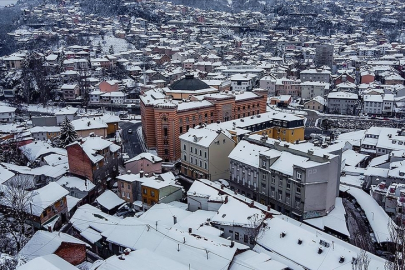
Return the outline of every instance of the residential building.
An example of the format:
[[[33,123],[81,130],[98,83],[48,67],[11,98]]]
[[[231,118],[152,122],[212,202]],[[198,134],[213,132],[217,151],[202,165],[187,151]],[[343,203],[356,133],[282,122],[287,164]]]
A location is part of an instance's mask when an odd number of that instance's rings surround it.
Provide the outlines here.
[[[330,79],[331,73],[329,70],[321,69],[307,69],[309,70],[305,70],[301,71],[300,76],[301,82],[312,81],[317,81],[326,83],[330,83]]]
[[[14,122],[15,118],[15,114],[16,108],[5,106],[1,106],[0,104],[0,122],[4,122],[8,123],[10,122]]]
[[[148,148],[157,150],[158,156],[162,157],[164,161],[174,161],[181,158],[181,152],[179,136],[198,125],[204,123],[208,124],[220,121],[220,122],[263,113],[266,111],[266,103],[267,91],[259,89],[248,92],[221,92],[216,89],[209,86],[191,75],[187,75],[184,79],[177,81],[167,88],[150,90],[140,96],[141,102],[141,117],[145,142]]]
[[[326,151],[316,147],[310,149],[305,145],[287,143],[268,138],[267,136],[252,135],[247,138],[245,145],[245,149],[249,147],[249,143],[258,150],[250,157],[257,160],[251,161],[241,162],[244,158],[244,151],[240,151],[235,153],[231,153],[232,160],[237,162],[230,163],[231,174],[230,181],[230,187],[238,193],[238,184],[244,176],[250,190],[249,193],[257,194],[256,200],[298,220],[313,217],[325,215],[334,208],[335,199],[338,195],[338,190],[340,174],[340,156],[331,154]],[[252,166],[253,161],[255,165],[260,164],[255,170],[251,170],[251,174],[250,178],[254,180],[254,171],[260,170],[256,179],[258,192],[255,189],[254,184],[248,184],[249,171],[246,170]],[[268,148],[266,150],[252,145],[256,145]]]
[[[310,110],[315,110],[319,112],[323,112],[325,108],[326,104],[326,100],[322,97],[321,96],[317,96],[312,99],[304,103],[304,108]]]
[[[49,140],[51,140],[59,136],[60,134],[60,127],[58,126],[37,126],[30,129],[30,130],[32,137],[36,140],[41,140],[46,142]]]
[[[229,172],[228,166],[229,162],[228,157],[229,154],[235,146],[235,142],[233,141],[230,133],[222,129],[214,130],[207,127],[199,126],[197,129],[191,129],[180,136],[181,152],[181,172],[185,175],[193,179],[200,178],[208,179],[213,181],[221,179],[227,179]]]
[[[364,95],[363,98],[363,103],[364,107],[363,111],[365,114],[372,115],[381,115],[383,112],[383,97],[380,95]]]
[[[282,78],[276,80],[275,91],[275,95],[278,96],[285,95],[289,95],[295,98],[301,96],[301,93],[300,80]]]
[[[358,102],[359,102],[357,94],[345,92],[332,92],[328,94],[327,99],[327,109],[329,113],[338,114],[350,115],[354,115],[358,106]]]
[[[313,98],[318,96],[323,97],[324,97],[329,93],[330,85],[329,83],[320,82],[314,81],[305,81],[307,82],[303,82],[300,84],[301,90],[301,98],[307,100],[313,99]]]
[[[75,119],[76,119],[78,110],[78,108],[70,107],[72,106],[67,106],[67,107],[59,109],[59,110],[55,112],[56,120],[57,125],[58,125],[62,124],[65,119],[66,118],[71,121]]]
[[[254,74],[235,74],[230,77],[231,83],[231,90],[236,91],[250,91],[255,87],[256,77],[258,77]]]
[[[321,44],[316,46],[315,54],[315,58],[314,61],[316,66],[324,66],[324,65],[329,67],[332,68],[333,63],[334,45],[330,44]]]
[[[79,137],[98,136],[106,138],[107,137],[107,133],[108,125],[103,122],[99,119],[95,118],[81,118],[76,120],[70,121],[73,126],[76,132]]]
[[[73,176],[63,176],[56,182],[64,188],[69,191],[69,195],[76,198],[80,199],[80,204],[92,203],[94,200],[96,195],[96,191],[95,186],[91,181],[87,179],[83,179]]]
[[[63,94],[63,98],[66,100],[73,100],[77,99],[80,95],[80,89],[78,84],[64,84],[63,86],[62,84],[61,90]]]
[[[162,162],[163,160],[159,157],[150,153],[142,153],[138,155],[129,160],[125,161],[125,168],[127,172],[131,172],[133,174],[137,174],[141,172],[142,170],[145,174],[156,173],[161,173],[162,171]]]
[[[84,242],[68,234],[61,232],[50,232],[43,230],[38,230],[25,245],[19,253],[19,255],[25,258],[29,261],[39,257],[44,256],[51,254],[55,254],[67,262],[73,265],[78,265],[82,263],[86,260],[86,251],[88,245]],[[48,248],[37,248],[40,246],[45,246]]]
[[[271,97],[276,95],[276,78],[273,76],[269,75],[260,79],[259,84],[259,86],[260,88],[268,91],[268,95]]]
[[[69,169],[70,173],[90,180],[97,188],[97,192],[99,193],[107,186],[107,180],[116,176],[118,172],[118,151],[120,147],[111,142],[98,137],[87,137],[71,144],[66,147],[68,155]]]

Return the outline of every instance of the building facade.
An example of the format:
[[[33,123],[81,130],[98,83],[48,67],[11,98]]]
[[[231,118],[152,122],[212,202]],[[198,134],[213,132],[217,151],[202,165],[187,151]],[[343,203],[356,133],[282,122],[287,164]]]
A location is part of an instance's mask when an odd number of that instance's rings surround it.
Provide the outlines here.
[[[141,117],[143,129],[142,130],[146,145],[150,149],[156,149],[158,156],[162,157],[164,161],[175,161],[181,157],[180,141],[179,136],[187,132],[189,129],[201,124],[208,124],[216,122],[221,122],[257,114],[264,113],[266,110],[267,91],[261,89],[250,92],[221,92],[214,88],[195,78],[191,75],[187,75],[185,78],[175,82],[168,88],[150,90],[141,95]]]

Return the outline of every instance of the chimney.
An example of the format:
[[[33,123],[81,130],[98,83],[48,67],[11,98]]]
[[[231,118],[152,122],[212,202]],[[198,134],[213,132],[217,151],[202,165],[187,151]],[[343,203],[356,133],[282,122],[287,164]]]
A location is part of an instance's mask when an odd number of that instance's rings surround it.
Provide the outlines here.
[[[129,170],[127,170],[127,174],[131,174],[131,171]]]
[[[188,230],[190,235],[192,232],[192,228],[189,228]]]
[[[131,250],[132,249],[127,248],[124,250],[124,254],[127,256],[130,254]]]
[[[176,224],[177,222],[177,218],[174,214],[173,219],[173,223]]]
[[[143,178],[144,175],[144,171],[140,171],[140,178]]]
[[[230,247],[233,248],[235,244],[234,241],[231,241],[231,243]]]

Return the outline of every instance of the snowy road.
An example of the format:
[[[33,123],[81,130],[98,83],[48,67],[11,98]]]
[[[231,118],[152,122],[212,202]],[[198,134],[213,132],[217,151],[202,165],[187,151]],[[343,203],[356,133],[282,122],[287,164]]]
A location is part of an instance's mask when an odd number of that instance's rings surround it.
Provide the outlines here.
[[[122,130],[123,148],[123,152],[126,152],[129,156],[129,158],[132,158],[137,155],[145,151],[144,147],[143,138],[139,138],[140,133],[136,131],[141,127],[141,123],[121,122],[120,121],[119,125]],[[128,133],[128,129],[132,129],[132,133]]]

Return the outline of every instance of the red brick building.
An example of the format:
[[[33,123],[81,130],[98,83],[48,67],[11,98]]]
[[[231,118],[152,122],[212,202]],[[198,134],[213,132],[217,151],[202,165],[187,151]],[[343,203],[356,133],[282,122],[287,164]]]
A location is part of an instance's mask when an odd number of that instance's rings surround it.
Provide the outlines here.
[[[193,77],[193,75],[186,75],[186,77],[173,83],[170,87],[161,89],[155,89],[145,92],[141,97],[141,117],[145,142],[148,148],[157,150],[158,156],[162,157],[164,161],[174,161],[180,158],[180,143],[179,136],[197,125],[225,121],[262,113],[266,112],[266,107],[267,91],[259,89],[249,92],[231,92],[227,91],[223,92],[209,86],[200,80]]]
[[[74,142],[66,147],[68,154],[69,171],[74,175],[88,179],[95,184],[99,192],[103,190],[106,186],[108,178],[112,178],[116,176],[118,172],[118,151],[120,147],[113,143],[98,137],[87,137],[78,142]]]

